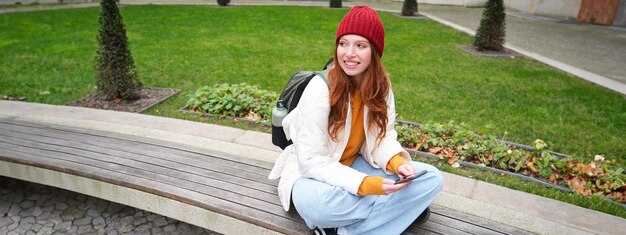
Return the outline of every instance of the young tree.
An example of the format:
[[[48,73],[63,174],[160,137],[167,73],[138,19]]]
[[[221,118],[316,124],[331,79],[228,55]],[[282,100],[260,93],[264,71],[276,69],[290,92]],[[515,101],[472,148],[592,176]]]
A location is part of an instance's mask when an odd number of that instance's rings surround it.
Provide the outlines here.
[[[475,37],[474,46],[478,47],[478,50],[486,50],[499,51],[503,50],[505,31],[505,16],[503,0],[488,0],[485,6],[480,24]]]
[[[342,6],[342,1],[340,0],[330,0],[330,7],[333,8],[341,8]]]
[[[401,14],[403,15],[401,16],[413,16],[417,15],[418,9],[418,5],[417,0],[404,0]]]
[[[219,5],[220,6],[227,6],[230,2],[230,0],[217,0],[217,2]]]
[[[138,90],[142,88],[142,84],[137,75],[134,63],[127,41],[126,31],[117,5],[116,0],[102,0],[101,3],[102,10],[99,19],[100,26],[98,38],[99,46],[96,57],[96,81],[98,91],[105,95],[107,99],[113,99],[117,98],[126,100],[130,100],[138,98]]]

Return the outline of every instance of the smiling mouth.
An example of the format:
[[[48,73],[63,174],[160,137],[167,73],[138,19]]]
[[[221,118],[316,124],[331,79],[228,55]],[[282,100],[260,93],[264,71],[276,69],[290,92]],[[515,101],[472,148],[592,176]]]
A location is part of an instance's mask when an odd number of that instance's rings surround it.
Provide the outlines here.
[[[359,62],[354,62],[344,61],[344,64],[348,66],[349,67],[355,67],[361,63]]]

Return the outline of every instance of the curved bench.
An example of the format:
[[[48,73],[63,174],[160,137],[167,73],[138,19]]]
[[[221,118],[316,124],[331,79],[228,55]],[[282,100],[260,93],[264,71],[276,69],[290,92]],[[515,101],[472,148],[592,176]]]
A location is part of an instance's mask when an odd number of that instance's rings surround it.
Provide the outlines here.
[[[20,121],[0,118],[0,175],[58,187],[157,213],[218,232],[228,234],[305,234],[310,232],[297,213],[284,211],[279,201],[276,190],[277,182],[268,180],[267,175],[272,167],[271,163],[195,147],[142,137],[57,125]],[[420,226],[411,226],[405,234],[523,234],[527,232],[504,225],[466,215],[443,207],[433,206],[431,220]]]

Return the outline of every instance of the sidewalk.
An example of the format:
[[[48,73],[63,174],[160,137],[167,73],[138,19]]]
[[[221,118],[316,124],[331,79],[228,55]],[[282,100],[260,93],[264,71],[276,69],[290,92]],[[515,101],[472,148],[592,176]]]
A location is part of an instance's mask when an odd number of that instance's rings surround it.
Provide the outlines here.
[[[273,163],[281,150],[271,144],[271,138],[269,134],[197,122],[132,113],[74,107],[10,101],[0,101],[0,118],[6,118],[26,121],[48,123],[140,136],[168,141],[267,161]],[[554,200],[451,174],[444,173],[445,187],[434,203],[441,206],[515,227],[539,234],[619,234],[626,230],[626,220],[618,217],[602,213]]]

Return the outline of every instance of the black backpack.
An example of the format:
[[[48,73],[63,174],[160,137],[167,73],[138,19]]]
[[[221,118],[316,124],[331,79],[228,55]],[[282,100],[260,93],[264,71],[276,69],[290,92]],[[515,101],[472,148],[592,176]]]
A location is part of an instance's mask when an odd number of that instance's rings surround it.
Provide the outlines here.
[[[334,58],[331,58],[324,67],[322,71],[299,71],[292,75],[288,82],[281,92],[279,99],[283,101],[289,114],[297,106],[304,90],[311,80],[311,79],[317,75],[323,78],[324,82],[329,85],[327,80],[328,72],[328,66],[332,64]],[[272,125],[272,143],[282,149],[284,149],[293,143],[291,140],[287,140],[285,133],[282,126],[276,126]]]

